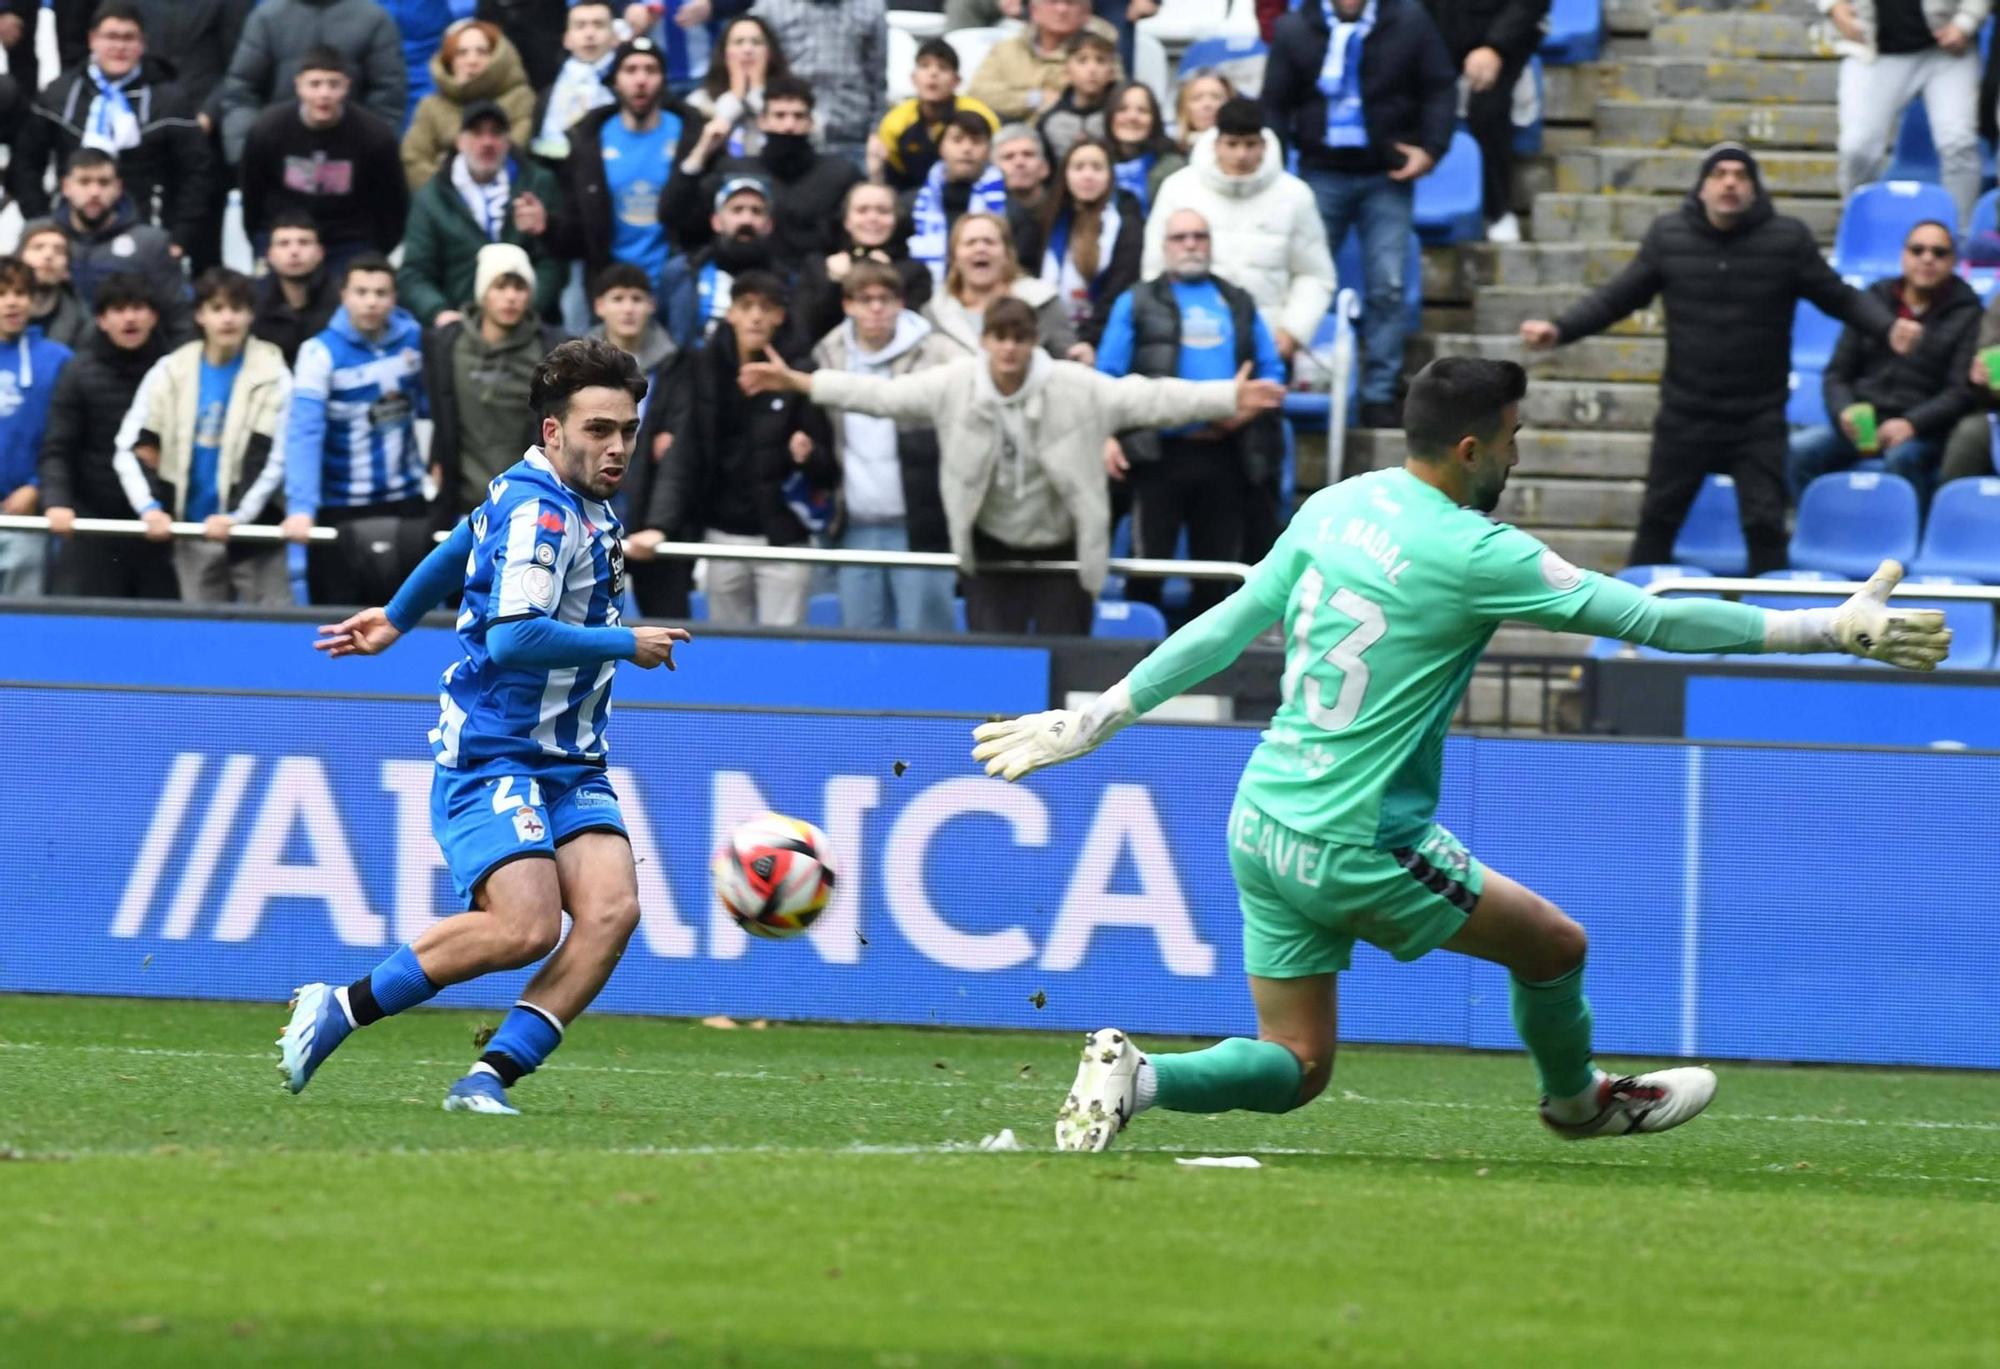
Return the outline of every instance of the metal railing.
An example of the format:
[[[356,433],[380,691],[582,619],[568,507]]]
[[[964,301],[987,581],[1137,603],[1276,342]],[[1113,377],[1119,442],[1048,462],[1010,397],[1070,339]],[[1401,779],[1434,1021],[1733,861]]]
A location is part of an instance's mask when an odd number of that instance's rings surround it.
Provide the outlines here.
[[[1673,592],[1713,594],[1728,597],[1745,594],[1811,597],[1845,597],[1866,589],[1866,582],[1847,580],[1777,580],[1740,577],[1671,577],[1660,579],[1642,587],[1647,594],[1657,595]],[[1906,579],[1894,592],[1894,597],[1946,600],[1962,600],[2000,603],[2000,586],[1911,583]]]
[[[768,561],[812,564],[958,570],[959,559],[950,553],[865,551],[797,546],[780,547],[662,541],[645,553],[634,554],[627,540],[627,560],[642,563],[650,559]],[[1244,581],[1254,568],[1238,562],[1152,558],[1112,558],[1107,569],[1125,577]],[[76,518],[73,532],[93,536],[142,537],[148,534],[146,524],[136,519]],[[1074,559],[981,562],[980,573],[1077,572],[1080,564]],[[281,543],[288,540],[275,525],[237,524],[230,529],[230,541]],[[0,531],[49,532],[48,518],[36,515],[0,515]],[[169,526],[174,539],[202,539],[207,533],[203,523],[175,522]],[[315,544],[337,541],[340,529],[316,526],[308,536]],[[448,535],[440,532],[435,540],[442,541]]]

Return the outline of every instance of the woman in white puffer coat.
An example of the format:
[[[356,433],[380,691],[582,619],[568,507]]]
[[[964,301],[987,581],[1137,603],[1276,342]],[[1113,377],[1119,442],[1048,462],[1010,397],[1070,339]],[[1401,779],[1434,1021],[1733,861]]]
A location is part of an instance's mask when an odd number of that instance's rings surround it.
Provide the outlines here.
[[[1262,130],[1263,153],[1238,160],[1250,164],[1228,169],[1217,158],[1217,129],[1209,128],[1194,142],[1188,166],[1164,180],[1147,219],[1142,276],[1148,280],[1163,272],[1166,223],[1180,209],[1194,209],[1210,223],[1213,273],[1250,294],[1286,361],[1298,346],[1308,345],[1332,303],[1335,291],[1334,267],[1314,195],[1304,182],[1284,170],[1284,151],[1274,132]]]

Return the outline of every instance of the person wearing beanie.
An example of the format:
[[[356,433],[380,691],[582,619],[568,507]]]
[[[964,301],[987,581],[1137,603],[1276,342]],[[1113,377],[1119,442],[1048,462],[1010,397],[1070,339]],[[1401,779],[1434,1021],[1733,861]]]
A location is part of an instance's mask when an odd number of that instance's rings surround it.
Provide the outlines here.
[[[1621,274],[1574,305],[1555,321],[1529,320],[1519,330],[1524,346],[1540,351],[1597,334],[1659,297],[1666,317],[1666,354],[1645,493],[1629,565],[1671,563],[1675,537],[1704,479],[1710,473],[1734,476],[1752,576],[1787,566],[1785,469],[1792,324],[1797,304],[1803,298],[1865,337],[1906,355],[1922,336],[1920,324],[1897,316],[1880,298],[1851,288],[1829,266],[1805,223],[1774,212],[1753,154],[1737,143],[1722,143],[1708,150],[1684,204],[1654,220],[1632,261]]]
[[[516,244],[491,243],[477,250],[472,304],[426,336],[424,360],[433,427],[430,457],[439,488],[435,510],[439,527],[450,528],[458,518],[485,500],[489,482],[516,463],[537,440],[538,425],[528,400],[534,371],[546,355],[564,340],[561,332],[543,324],[533,310],[536,270],[528,252]]]
[[[584,115],[569,131],[567,205],[562,242],[565,256],[583,259],[587,272],[593,275],[615,259],[635,263],[656,279],[671,253],[666,226],[660,222],[658,207],[685,121],[683,106],[667,98],[665,57],[658,42],[642,36],[625,41],[614,54],[606,80],[615,102]]]
[[[543,317],[555,317],[569,269],[553,248],[561,196],[554,174],[529,158],[520,157],[510,135],[509,116],[499,104],[485,100],[464,107],[454,154],[413,197],[397,284],[402,305],[427,327],[442,327],[458,320],[465,306],[480,296],[475,286],[475,263],[486,244],[505,243],[522,250],[533,264],[534,312]]]
[[[658,280],[659,315],[676,348],[691,350],[727,319],[734,279],[749,272],[777,272],[774,231],[775,216],[770,185],[753,175],[735,175],[724,181],[711,199],[710,242],[697,250],[672,257]],[[810,346],[811,339],[799,337],[789,326],[782,329],[777,344],[797,351]]]

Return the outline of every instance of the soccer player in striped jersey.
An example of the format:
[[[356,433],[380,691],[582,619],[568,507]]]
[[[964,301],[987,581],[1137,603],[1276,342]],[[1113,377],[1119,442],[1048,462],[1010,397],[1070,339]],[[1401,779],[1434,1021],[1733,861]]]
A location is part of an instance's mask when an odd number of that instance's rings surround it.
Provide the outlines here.
[[[1287,1112],[1313,1099],[1330,1079],[1336,1043],[1336,980],[1359,938],[1407,962],[1441,948],[1500,964],[1511,972],[1512,1018],[1541,1078],[1541,1120],[1568,1140],[1666,1130],[1699,1115],[1714,1094],[1715,1075],[1696,1066],[1616,1078],[1594,1065],[1583,929],[1548,900],[1485,866],[1435,820],[1445,731],[1496,625],[1510,619],[1685,652],[1843,652],[1909,669],[1932,670],[1950,648],[1942,615],[1888,604],[1902,567],[1886,561],[1863,591],[1838,608],[1776,611],[1711,599],[1660,600],[1616,579],[1577,569],[1529,534],[1490,519],[1512,468],[1525,373],[1513,363],[1449,357],[1424,368],[1406,396],[1407,463],[1345,481],[1312,495],[1243,588],[1172,636],[1087,710],[1055,710],[976,728],[974,758],[1007,781],[1085,754],[1152,708],[1216,673],[1280,620],[1287,643],[1279,709],[1239,782],[1228,838],[1259,1035],[1184,1054],[1144,1054],[1119,1030],[1093,1031],[1055,1130],[1060,1149],[1101,1151],[1140,1110]]]
[[[464,591],[457,629],[463,655],[441,677],[441,717],[429,735],[437,764],[432,791],[432,826],[465,912],[438,922],[353,984],[301,986],[279,1045],[286,1084],[297,1093],[351,1031],[424,1002],[448,985],[545,960],[476,1063],[445,1097],[445,1110],[511,1115],[506,1089],[542,1064],[609,978],[639,920],[634,864],[618,800],[605,774],[610,691],[618,662],[673,668],[672,649],[690,637],[684,629],[622,626],[617,605],[624,574],[620,524],[609,506],[629,467],[646,381],[629,355],[601,339],[578,339],[550,351],[534,375],[529,403],[541,417],[541,444],[489,484],[487,499],[414,572],[390,602],[323,629],[318,647],[335,657],[383,652],[453,591]],[[558,949],[565,909],[573,925]]]

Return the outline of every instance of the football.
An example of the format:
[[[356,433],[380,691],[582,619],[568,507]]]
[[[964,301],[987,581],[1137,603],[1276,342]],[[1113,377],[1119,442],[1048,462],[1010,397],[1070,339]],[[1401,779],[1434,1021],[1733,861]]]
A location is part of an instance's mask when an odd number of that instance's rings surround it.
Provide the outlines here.
[[[826,907],[836,883],[829,838],[813,824],[774,813],[766,813],[739,824],[712,860],[712,877],[719,900],[746,932],[765,939],[786,939],[806,931]]]

